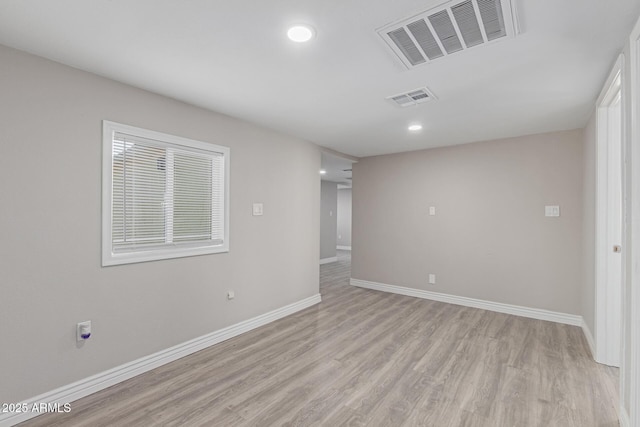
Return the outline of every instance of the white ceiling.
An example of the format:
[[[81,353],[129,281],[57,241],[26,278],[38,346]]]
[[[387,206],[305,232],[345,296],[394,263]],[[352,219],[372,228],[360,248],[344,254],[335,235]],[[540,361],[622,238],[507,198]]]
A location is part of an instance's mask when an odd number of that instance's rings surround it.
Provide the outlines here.
[[[297,0],[128,0],[0,0],[0,43],[142,88],[270,127],[354,156],[367,156],[584,126],[606,76],[640,12],[639,0],[515,0],[523,32],[518,37],[463,52],[408,71],[389,51],[374,30],[387,24],[433,7],[443,0],[361,0],[339,1]],[[401,110],[384,99],[388,96],[427,85],[439,100]],[[318,37],[308,44],[296,44],[285,38],[288,25],[303,22],[314,25]],[[407,124],[418,121],[425,125],[421,133],[411,134],[406,131]]]

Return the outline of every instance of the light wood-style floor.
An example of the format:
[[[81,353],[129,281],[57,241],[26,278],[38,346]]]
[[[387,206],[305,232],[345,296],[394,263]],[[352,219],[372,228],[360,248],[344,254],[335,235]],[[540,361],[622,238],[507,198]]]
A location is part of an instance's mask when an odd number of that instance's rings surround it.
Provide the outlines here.
[[[74,402],[71,414],[48,414],[26,422],[23,426],[305,426],[312,425],[335,426],[506,426],[617,427],[617,370],[593,363],[585,340],[579,328],[352,287],[348,285],[350,261],[348,252],[339,252],[339,262],[320,267],[323,303]]]

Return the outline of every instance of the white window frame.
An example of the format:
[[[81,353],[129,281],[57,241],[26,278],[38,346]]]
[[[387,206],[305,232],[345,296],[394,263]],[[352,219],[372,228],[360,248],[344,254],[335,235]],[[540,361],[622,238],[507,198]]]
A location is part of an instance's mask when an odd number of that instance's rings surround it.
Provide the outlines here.
[[[103,125],[102,193],[102,266],[110,266],[176,258],[218,253],[229,252],[229,207],[230,149],[226,147],[127,125],[104,120]],[[113,149],[113,141],[116,132],[159,141],[165,143],[205,151],[222,155],[224,167],[223,202],[223,236],[222,243],[213,245],[209,242],[185,246],[145,248],[138,250],[122,252],[114,252],[112,242],[112,235]]]

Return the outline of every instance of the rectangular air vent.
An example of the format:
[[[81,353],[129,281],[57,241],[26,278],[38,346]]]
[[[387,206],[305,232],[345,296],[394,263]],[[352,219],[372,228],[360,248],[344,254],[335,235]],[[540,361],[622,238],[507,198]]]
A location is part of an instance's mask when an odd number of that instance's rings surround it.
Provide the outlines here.
[[[411,91],[395,95],[385,98],[392,102],[401,107],[405,107],[420,104],[426,102],[430,100],[436,99],[434,95],[426,88],[415,89]]]
[[[377,32],[408,69],[465,50],[515,36],[519,32],[513,0],[453,0],[434,8],[377,30]]]

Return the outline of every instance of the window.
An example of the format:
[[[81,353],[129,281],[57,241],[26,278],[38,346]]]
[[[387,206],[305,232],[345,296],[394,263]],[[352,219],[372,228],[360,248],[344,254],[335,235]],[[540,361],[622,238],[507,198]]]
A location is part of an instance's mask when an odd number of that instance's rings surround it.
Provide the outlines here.
[[[103,121],[103,242],[102,265],[106,266],[222,252],[228,252],[228,222],[229,148],[111,122]]]

